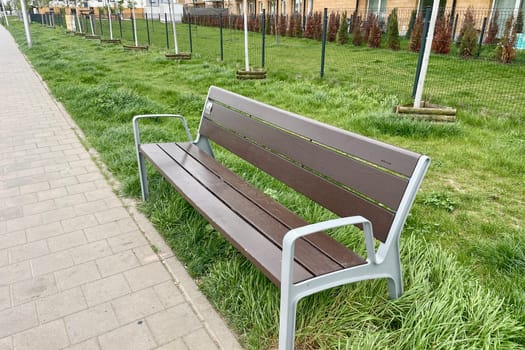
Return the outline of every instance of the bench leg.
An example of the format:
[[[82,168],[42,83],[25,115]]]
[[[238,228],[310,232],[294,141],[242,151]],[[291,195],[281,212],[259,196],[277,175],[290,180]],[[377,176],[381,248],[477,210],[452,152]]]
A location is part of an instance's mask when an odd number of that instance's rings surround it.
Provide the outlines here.
[[[281,294],[280,317],[279,340],[279,350],[293,350],[294,348],[295,329],[296,315],[296,308],[297,302],[290,294],[284,286],[282,286]]]
[[[137,152],[138,162],[139,172],[139,176],[140,180],[142,197],[143,201],[146,201],[149,195],[148,184],[146,169],[144,158],[144,156],[139,152]]]
[[[399,243],[391,243],[396,245],[391,251],[390,259],[391,261],[384,266],[388,266],[390,277],[387,279],[388,283],[388,290],[390,299],[396,299],[400,297],[403,293],[403,287],[401,267],[400,258],[398,253],[394,254],[394,252],[399,252]]]

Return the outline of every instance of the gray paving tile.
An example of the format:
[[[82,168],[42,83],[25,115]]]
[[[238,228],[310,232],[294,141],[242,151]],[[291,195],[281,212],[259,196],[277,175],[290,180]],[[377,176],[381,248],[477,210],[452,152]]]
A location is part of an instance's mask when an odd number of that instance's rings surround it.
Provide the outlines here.
[[[11,263],[15,263],[34,258],[48,254],[49,252],[48,246],[45,240],[36,241],[28,243],[9,248],[10,259]]]
[[[155,348],[156,344],[151,333],[146,324],[147,323],[140,321],[142,322],[134,322],[125,326],[116,329],[108,333],[99,336],[99,340],[102,350],[124,349],[129,350],[146,350]]]
[[[10,289],[9,286],[1,286],[0,289],[0,311],[5,309],[11,307]]]
[[[135,291],[140,290],[172,279],[169,274],[165,269],[160,262],[156,262],[151,264],[135,268],[131,270],[124,272],[126,278],[131,287]]]
[[[88,304],[91,306],[103,303],[128,294],[131,292],[129,285],[122,274],[118,274],[86,284],[81,287]],[[125,306],[133,308],[134,305],[130,304]]]
[[[181,304],[169,309],[151,316],[146,319],[154,336],[156,341],[160,344],[164,344],[186,335],[202,327],[200,322],[197,317],[188,305],[184,304]]]
[[[137,258],[133,252],[131,250],[125,251],[118,254],[95,260],[102,276],[107,276],[111,275],[132,269],[141,266]]]
[[[112,305],[118,320],[122,325],[145,317],[158,312],[164,309],[163,305],[152,288],[148,288],[117,299],[112,301],[111,304]]]
[[[62,317],[75,313],[86,308],[87,304],[80,288],[74,288],[69,290],[40,299],[36,301],[36,307],[40,321],[44,323]]]
[[[102,304],[88,309],[69,316],[65,317],[66,328],[71,341],[74,344],[105,333],[117,327],[118,323],[114,313],[110,305],[108,304]]]
[[[11,286],[13,302],[15,306],[16,305],[50,295],[55,294],[58,292],[57,286],[53,274],[48,275],[40,276],[24,281],[16,283]]]
[[[36,345],[41,350],[49,350],[60,349],[70,344],[69,343],[65,329],[63,320],[57,320],[52,322],[51,322],[15,335],[14,337],[14,345],[17,350],[34,350]]]
[[[55,272],[55,275],[58,287],[62,290],[65,290],[74,287],[79,286],[86,283],[100,279],[100,275],[94,261],[78,265],[72,267],[62,270]]]
[[[12,337],[5,337],[7,338],[0,339],[0,350],[12,350],[14,349],[13,344]]]
[[[0,311],[0,338],[15,334],[33,327],[36,327],[38,324],[37,313],[36,315],[35,307],[33,303],[28,303],[17,306]]]

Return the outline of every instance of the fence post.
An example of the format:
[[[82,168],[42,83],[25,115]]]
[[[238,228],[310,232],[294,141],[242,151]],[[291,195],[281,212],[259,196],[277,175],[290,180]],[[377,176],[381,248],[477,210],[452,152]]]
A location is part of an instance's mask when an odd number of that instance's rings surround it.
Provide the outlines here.
[[[123,37],[122,26],[122,20],[120,12],[118,16],[119,27],[120,35],[120,36],[121,41]]]
[[[327,12],[327,8],[324,8],[323,17],[323,21],[322,40],[322,44],[321,61],[320,78],[324,78],[325,60],[326,41],[327,27],[328,17]]]
[[[220,38],[220,50],[221,62],[225,61],[224,60],[223,40],[223,26],[222,15],[222,11],[219,15],[219,20]]]
[[[262,68],[266,67],[265,66],[265,44],[266,26],[266,12],[264,8],[262,11],[262,62]]]
[[[169,51],[169,39],[168,28],[167,13],[164,13],[165,21],[165,26],[166,42],[166,46]]]
[[[135,19],[134,14],[132,11],[131,18],[131,23],[132,29],[133,41],[135,44],[135,46],[138,46],[138,41],[136,37]]]
[[[419,52],[418,61],[416,71],[415,79],[413,87],[412,97],[415,97],[418,83],[419,81],[422,65],[424,53],[427,37],[429,26],[430,19],[432,8],[428,6],[425,10],[424,26],[423,31],[421,38],[421,44]]]
[[[455,21],[454,20],[454,25],[452,33],[452,39],[454,42],[456,34],[457,26],[459,19],[459,14],[456,14]]]
[[[102,15],[99,11],[99,21],[100,31],[100,35],[103,36],[103,30],[102,19]]]
[[[188,15],[188,25],[189,39],[190,53],[193,53],[192,36],[191,18],[191,14],[189,12]]]
[[[148,41],[148,46],[151,46],[151,42],[150,35],[149,27],[148,16],[146,12],[144,15],[145,16],[146,24],[147,33]]]
[[[479,59],[481,51],[484,37],[486,27],[487,23],[487,17],[484,17],[482,24],[482,26],[478,44],[478,49],[477,56]]]

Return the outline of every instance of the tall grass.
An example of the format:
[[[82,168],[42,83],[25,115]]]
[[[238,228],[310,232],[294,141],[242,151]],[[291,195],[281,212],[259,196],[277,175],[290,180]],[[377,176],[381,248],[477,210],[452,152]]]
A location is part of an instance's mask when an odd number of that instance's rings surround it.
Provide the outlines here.
[[[458,123],[449,126],[396,118],[390,110],[399,100],[393,93],[355,84],[345,76],[321,81],[309,74],[309,67],[294,66],[295,71],[276,72],[265,81],[238,81],[234,79],[236,66],[213,61],[205,57],[194,57],[191,62],[177,63],[167,61],[159,52],[131,53],[116,47],[106,46],[33,25],[34,48],[25,49],[22,25],[14,20],[10,28],[32,63],[86,134],[90,144],[100,152],[103,160],[122,184],[121,193],[135,198],[140,195],[131,125],[131,115],[152,112],[182,113],[189,118],[190,127],[195,131],[208,86],[213,84],[334,125],[430,155],[434,162],[407,222],[401,243],[405,290],[403,297],[394,301],[387,300],[386,281],[364,282],[323,292],[305,299],[299,304],[297,342],[302,349],[434,349],[519,349],[525,347],[524,239],[525,155],[525,127],[523,114],[505,115],[480,106],[475,96],[464,96],[464,105],[473,107],[460,110]],[[249,349],[267,349],[276,346],[279,291],[215,231],[153,169],[148,169],[152,196],[142,207],[210,299],[229,321]],[[319,221],[332,215],[238,159],[219,150],[218,158],[245,178],[310,221]],[[144,141],[185,139],[179,124],[170,121],[148,121],[143,124]],[[344,230],[331,233],[340,241],[361,251],[360,237]],[[288,50],[275,56],[284,63],[293,61]],[[497,66],[491,74],[506,74],[506,66]],[[302,40],[286,39],[293,46]],[[523,83],[517,75],[512,82]]]

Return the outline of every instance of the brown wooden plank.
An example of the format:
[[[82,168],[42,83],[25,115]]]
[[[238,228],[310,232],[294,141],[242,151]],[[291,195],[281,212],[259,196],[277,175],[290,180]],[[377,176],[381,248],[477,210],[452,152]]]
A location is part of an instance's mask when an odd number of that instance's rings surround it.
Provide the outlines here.
[[[213,123],[201,123],[201,130],[213,140],[218,140],[221,145],[262,170],[273,175],[277,179],[310,198],[341,217],[361,215],[373,223],[375,237],[384,242],[386,238],[394,217],[393,213],[348,191],[344,191],[339,187],[314,174],[305,171],[294,164],[252,143],[247,140],[229,132]]]
[[[224,167],[207,154],[191,143],[180,143],[179,145],[189,154],[211,171],[216,174],[220,174],[221,179],[255,203],[272,216],[288,228],[296,228],[308,224],[305,220],[299,217],[288,209],[264,194],[259,190],[230,171],[223,171]],[[343,245],[324,233],[319,233],[306,236],[306,240],[330,257],[339,264],[344,267],[355,266],[364,263],[363,259]]]
[[[249,138],[258,144],[302,164],[345,185],[366,196],[393,209],[397,210],[407,185],[407,180],[378,168],[336,152],[281,129],[246,116],[220,105],[215,105],[209,118],[222,127],[231,130]]]
[[[420,156],[416,153],[369,138],[322,123],[245,97],[213,86],[208,91],[208,99],[218,103],[223,104],[266,121],[297,133],[306,137],[366,160],[370,162],[410,177]]]
[[[142,153],[192,206],[211,224],[227,238],[236,248],[241,253],[255,265],[276,285],[280,287],[281,252],[279,248],[260,234],[250,225],[233,212],[218,198],[204,187],[155,144],[144,144],[140,146]],[[294,266],[294,281],[300,281],[310,278],[313,276],[297,262]]]
[[[289,227],[287,227],[270,215],[262,208],[241,193],[240,193],[223,181],[221,177],[230,172],[228,169],[224,168],[220,174],[215,174],[191,157],[174,143],[167,144],[159,144],[159,147],[165,151],[173,160],[179,164],[205,187],[219,198],[232,210],[253,226],[277,246],[281,247],[284,235],[289,231]],[[314,275],[322,275],[342,268],[343,267],[304,240],[298,240],[296,243],[296,260]],[[277,206],[280,204],[274,201],[270,206]]]

